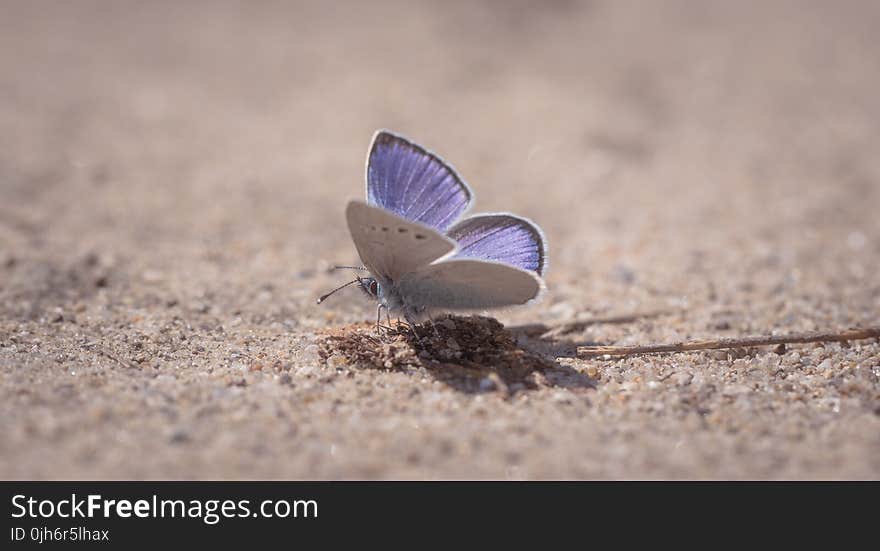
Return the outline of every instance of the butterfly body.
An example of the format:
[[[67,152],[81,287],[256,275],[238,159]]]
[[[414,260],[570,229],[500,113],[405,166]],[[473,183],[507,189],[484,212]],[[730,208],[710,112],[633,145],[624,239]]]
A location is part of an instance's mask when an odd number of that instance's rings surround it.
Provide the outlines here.
[[[489,214],[462,217],[473,201],[473,193],[455,171],[438,156],[405,138],[387,131],[378,131],[374,137],[367,159],[367,202],[351,200],[346,207],[346,220],[359,255],[370,276],[357,278],[361,290],[379,302],[379,309],[400,312],[410,324],[436,311],[477,311],[524,304],[537,298],[544,288],[542,276],[546,268],[546,244],[540,229],[529,220],[505,213]]]

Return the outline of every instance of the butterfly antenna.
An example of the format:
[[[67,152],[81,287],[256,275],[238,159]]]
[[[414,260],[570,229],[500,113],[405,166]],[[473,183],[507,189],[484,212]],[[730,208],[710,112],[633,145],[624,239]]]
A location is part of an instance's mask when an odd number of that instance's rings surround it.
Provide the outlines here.
[[[346,283],[338,287],[323,295],[317,299],[317,304],[320,304],[330,296],[342,289],[348,286],[360,281],[360,278],[356,278],[356,279]]]
[[[366,271],[367,269],[366,267],[350,266],[335,266],[331,269],[333,270],[346,269],[350,269],[362,271]]]

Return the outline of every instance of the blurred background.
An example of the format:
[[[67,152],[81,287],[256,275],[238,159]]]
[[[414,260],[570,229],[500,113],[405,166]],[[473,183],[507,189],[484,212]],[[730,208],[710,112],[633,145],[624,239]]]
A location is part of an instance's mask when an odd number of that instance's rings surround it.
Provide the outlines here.
[[[358,437],[358,423],[341,436],[313,419],[314,410],[283,413],[295,399],[269,391],[220,407],[204,382],[244,371],[249,385],[254,357],[284,357],[295,383],[310,330],[369,319],[374,309],[353,289],[318,309],[313,300],[345,276],[325,273],[328,265],[358,261],[342,215],[347,200],[364,196],[364,162],[370,138],[378,127],[398,131],[445,157],[476,190],[476,211],[513,211],[543,226],[550,246],[549,295],[535,308],[500,314],[508,323],[560,323],[591,316],[670,308],[688,313],[664,322],[590,328],[580,341],[635,343],[688,337],[834,328],[877,323],[880,309],[880,56],[880,4],[873,2],[575,1],[407,2],[0,2],[0,320],[3,324],[4,415],[0,416],[6,476],[322,477],[568,476],[864,476],[877,473],[877,436],[853,436],[876,428],[877,376],[853,397],[858,421],[843,423],[808,408],[799,430],[820,424],[837,449],[825,462],[804,459],[816,442],[802,433],[790,442],[776,430],[779,413],[761,419],[767,449],[783,450],[768,463],[706,458],[709,448],[730,449],[752,437],[735,420],[732,440],[711,431],[694,453],[656,464],[657,450],[688,432],[677,417],[661,418],[660,440],[587,460],[584,452],[610,436],[562,424],[571,412],[548,412],[546,434],[517,448],[500,429],[488,452],[476,452],[439,428],[427,437],[439,451],[400,427],[378,430],[369,469],[358,454],[326,457],[329,440]],[[586,447],[555,449],[541,438],[567,430]],[[38,459],[48,451],[69,453],[70,462],[59,471]],[[247,417],[268,402],[277,429]],[[326,384],[316,404],[348,401]],[[467,414],[454,420],[494,434]],[[630,379],[610,370],[604,379],[621,385]],[[399,459],[415,448],[428,449],[414,461]],[[876,366],[876,347],[860,365]],[[434,440],[452,437],[452,452]],[[139,458],[155,453],[158,467]]]
[[[640,268],[650,278],[655,257],[679,254],[674,263],[718,262],[730,270],[753,269],[743,251],[785,260],[802,253],[837,267],[835,278],[868,273],[870,266],[853,267],[838,255],[866,246],[876,253],[878,125],[876,33],[878,10],[874,3],[781,2],[405,2],[153,3],[84,1],[72,3],[4,2],[0,56],[3,108],[0,112],[4,239],[20,239],[22,231],[67,254],[94,250],[171,273],[206,253],[249,266],[245,275],[281,281],[321,263],[355,260],[341,213],[348,198],[362,197],[364,156],[376,128],[395,129],[445,156],[477,191],[476,211],[512,210],[535,219],[549,234],[554,279],[588,288],[608,270],[626,279],[636,254],[650,255]]]

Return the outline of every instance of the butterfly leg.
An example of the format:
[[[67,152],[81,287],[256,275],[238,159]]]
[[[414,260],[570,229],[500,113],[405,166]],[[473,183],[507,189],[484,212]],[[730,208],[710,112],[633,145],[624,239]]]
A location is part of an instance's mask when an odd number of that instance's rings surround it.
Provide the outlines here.
[[[399,332],[401,328],[402,327],[406,329],[411,329],[412,324],[408,321],[402,321],[399,315],[398,316],[397,315],[396,326]]]
[[[432,318],[428,318],[428,322],[429,322],[433,330],[434,334],[437,338],[440,338],[441,336],[437,327]]]
[[[377,307],[377,315],[375,327],[376,331],[377,334],[381,334],[381,328],[382,330],[381,321],[381,312],[384,307],[380,302]]]
[[[384,330],[385,334],[386,334],[393,329],[390,324],[390,316],[388,307],[387,307],[380,302],[377,306],[377,315],[375,327],[376,333],[379,336]],[[385,309],[388,320],[388,326],[381,325],[381,313],[382,309]]]
[[[409,326],[413,334],[416,338],[419,343],[423,342],[422,336],[419,333],[416,328],[416,325],[410,318],[407,314],[404,314],[404,318]]]

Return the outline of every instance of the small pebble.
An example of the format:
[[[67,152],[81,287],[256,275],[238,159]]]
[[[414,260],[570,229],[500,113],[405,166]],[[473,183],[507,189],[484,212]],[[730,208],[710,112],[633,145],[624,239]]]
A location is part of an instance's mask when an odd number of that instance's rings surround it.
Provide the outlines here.
[[[692,374],[684,371],[680,371],[675,373],[672,377],[673,382],[678,386],[685,386],[691,383],[693,376]]]
[[[348,364],[348,362],[344,355],[338,354],[334,354],[327,358],[326,362],[329,367],[334,368],[341,367]]]
[[[318,362],[320,359],[320,349],[318,345],[314,344],[309,344],[301,353],[299,359],[305,362]]]
[[[437,322],[436,321],[436,325],[443,327],[451,331],[453,331],[457,328],[454,320],[450,318],[446,318]]]
[[[172,433],[169,439],[171,443],[176,444],[180,444],[185,443],[190,441],[190,436],[186,431],[182,430],[177,430]]]

